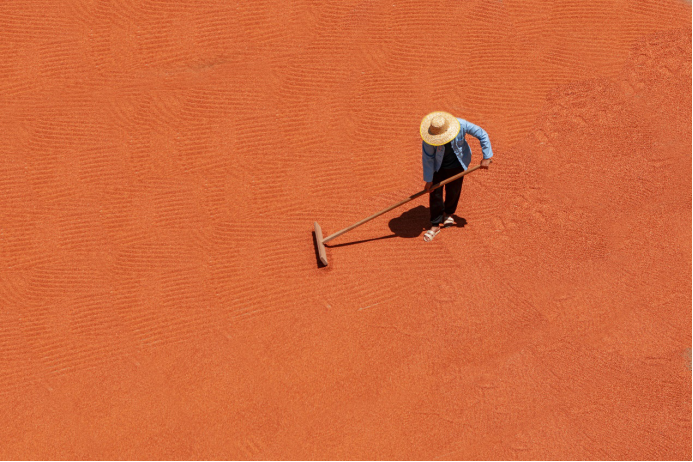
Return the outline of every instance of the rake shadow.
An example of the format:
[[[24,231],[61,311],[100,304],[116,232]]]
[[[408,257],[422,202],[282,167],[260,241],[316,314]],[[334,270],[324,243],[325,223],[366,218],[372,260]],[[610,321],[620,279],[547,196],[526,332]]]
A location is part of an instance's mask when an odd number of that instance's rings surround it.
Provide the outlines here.
[[[420,205],[412,209],[405,211],[401,215],[390,220],[388,225],[393,234],[374,238],[348,242],[339,244],[325,244],[325,247],[330,248],[341,247],[397,237],[406,238],[414,238],[418,237],[430,227],[430,218],[429,209],[424,206]],[[456,223],[452,228],[462,228],[468,223],[465,219],[453,213]],[[316,246],[316,256],[317,254],[317,244]]]

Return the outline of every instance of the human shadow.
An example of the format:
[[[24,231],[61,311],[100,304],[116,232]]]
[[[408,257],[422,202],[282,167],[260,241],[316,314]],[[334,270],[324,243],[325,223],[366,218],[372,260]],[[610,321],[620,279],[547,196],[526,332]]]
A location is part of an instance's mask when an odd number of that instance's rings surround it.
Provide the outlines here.
[[[418,237],[425,231],[430,228],[430,215],[429,208],[421,205],[401,213],[401,215],[390,220],[388,225],[393,234],[379,237],[337,244],[325,244],[325,247],[332,248],[360,244],[368,242],[398,237],[405,238],[414,238]],[[460,228],[464,227],[467,223],[466,219],[453,214],[456,224],[448,227]]]

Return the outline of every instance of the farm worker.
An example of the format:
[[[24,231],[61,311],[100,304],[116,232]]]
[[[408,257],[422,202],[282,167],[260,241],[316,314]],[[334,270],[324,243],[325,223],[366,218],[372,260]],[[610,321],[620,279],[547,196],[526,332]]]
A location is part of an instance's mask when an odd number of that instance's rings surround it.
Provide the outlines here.
[[[458,174],[467,169],[471,161],[471,149],[465,138],[465,134],[470,134],[479,140],[482,150],[483,158],[480,167],[488,169],[493,154],[488,134],[482,128],[463,119],[457,118],[447,112],[437,111],[424,116],[420,126],[420,133],[423,140],[422,149],[423,176],[426,183],[425,190],[429,190],[432,185]],[[424,235],[423,240],[429,242],[440,232],[441,222],[443,227],[452,226],[455,222],[452,216],[457,207],[464,177],[460,178],[430,192],[429,199],[431,228]],[[445,200],[443,196],[443,189],[445,189]]]

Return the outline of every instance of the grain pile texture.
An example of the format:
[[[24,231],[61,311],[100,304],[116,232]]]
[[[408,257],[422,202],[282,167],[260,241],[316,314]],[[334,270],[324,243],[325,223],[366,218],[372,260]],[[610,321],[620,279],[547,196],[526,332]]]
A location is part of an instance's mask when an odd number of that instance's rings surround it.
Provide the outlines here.
[[[0,459],[691,459],[691,4],[684,1],[489,0],[408,2],[399,0],[253,1],[13,1],[0,14]],[[423,189],[419,120],[434,110],[443,110],[482,126],[489,134],[495,155],[492,167],[466,176],[454,226],[426,244],[421,237],[428,222],[427,196],[416,200],[330,242],[328,268],[318,268],[311,232],[316,219],[328,235]],[[475,166],[482,157],[477,139],[469,138]]]

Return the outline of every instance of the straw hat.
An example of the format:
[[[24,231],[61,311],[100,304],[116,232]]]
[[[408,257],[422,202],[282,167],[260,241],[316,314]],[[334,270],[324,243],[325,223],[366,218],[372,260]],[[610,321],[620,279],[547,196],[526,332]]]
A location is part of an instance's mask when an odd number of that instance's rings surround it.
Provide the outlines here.
[[[446,112],[436,111],[425,116],[422,121],[420,127],[420,133],[423,140],[428,144],[434,146],[441,146],[453,140],[458,134],[460,130],[460,124],[456,117]]]

